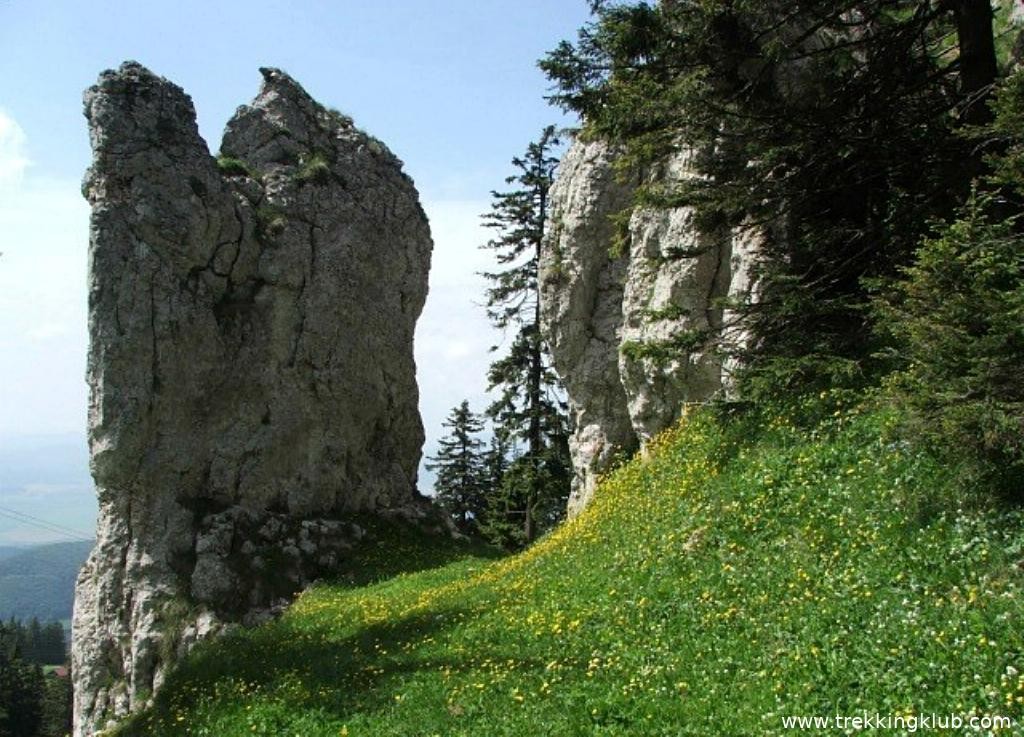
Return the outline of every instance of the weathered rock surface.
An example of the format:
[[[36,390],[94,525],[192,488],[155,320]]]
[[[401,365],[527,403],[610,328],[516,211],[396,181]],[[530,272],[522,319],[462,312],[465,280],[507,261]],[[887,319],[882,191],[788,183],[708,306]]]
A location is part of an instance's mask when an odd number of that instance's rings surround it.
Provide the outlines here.
[[[610,216],[630,206],[636,182],[619,182],[613,167],[616,152],[604,143],[576,141],[564,157],[550,195],[550,215],[540,264],[542,325],[556,369],[565,384],[574,416],[574,431],[569,443],[575,474],[569,510],[579,510],[589,499],[595,476],[613,462],[617,453],[633,450],[638,442],[629,417],[627,397],[617,369],[623,321],[623,297],[629,259],[610,257],[615,228]]]
[[[415,485],[423,437],[413,359],[413,331],[426,295],[432,240],[415,188],[395,157],[379,142],[354,128],[351,119],[319,106],[295,81],[280,71],[264,68],[262,90],[227,124],[219,166],[198,134],[192,101],[181,89],[133,62],[103,73],[84,98],[95,159],[83,186],[92,207],[90,239],[89,427],[93,472],[100,504],[96,549],[78,579],[74,620],[75,734],[87,735],[148,701],[173,661],[198,640],[233,622],[258,621],[312,579],[335,568],[363,532],[345,516],[364,511],[415,517],[426,514]]]
[[[728,385],[728,367],[716,352],[707,350],[702,336],[724,336],[731,340],[742,340],[722,303],[750,292],[749,268],[756,250],[756,236],[747,230],[701,231],[690,207],[632,209],[624,246],[615,246],[614,217],[632,207],[635,191],[642,181],[680,181],[693,176],[689,152],[679,152],[657,170],[624,177],[616,168],[616,148],[600,141],[576,141],[565,155],[552,191],[547,241],[541,255],[541,304],[543,329],[575,416],[575,432],[571,442],[575,473],[569,513],[574,515],[590,501],[597,476],[622,454],[634,450],[677,419],[684,403],[708,399]],[[643,348],[657,345],[676,344],[675,356],[666,361]]]

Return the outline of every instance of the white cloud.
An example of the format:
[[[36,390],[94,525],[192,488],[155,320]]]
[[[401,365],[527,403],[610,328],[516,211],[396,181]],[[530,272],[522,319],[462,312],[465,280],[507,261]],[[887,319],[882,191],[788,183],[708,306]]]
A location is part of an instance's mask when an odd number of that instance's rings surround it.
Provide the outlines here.
[[[449,360],[457,360],[471,358],[479,347],[471,344],[465,341],[457,340],[453,340],[450,344],[445,347],[444,354],[445,358]]]
[[[7,188],[17,186],[21,183],[25,171],[31,163],[27,155],[27,138],[24,131],[18,123],[2,109],[0,109],[0,188]]]

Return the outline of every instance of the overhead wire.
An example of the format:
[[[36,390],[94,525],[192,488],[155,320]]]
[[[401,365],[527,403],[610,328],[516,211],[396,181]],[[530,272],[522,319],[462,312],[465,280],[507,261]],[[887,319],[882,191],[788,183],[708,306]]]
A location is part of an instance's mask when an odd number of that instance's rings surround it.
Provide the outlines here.
[[[93,542],[93,537],[73,528],[57,523],[53,523],[41,518],[9,508],[0,506],[0,516],[24,525],[30,526],[69,538],[74,541]]]

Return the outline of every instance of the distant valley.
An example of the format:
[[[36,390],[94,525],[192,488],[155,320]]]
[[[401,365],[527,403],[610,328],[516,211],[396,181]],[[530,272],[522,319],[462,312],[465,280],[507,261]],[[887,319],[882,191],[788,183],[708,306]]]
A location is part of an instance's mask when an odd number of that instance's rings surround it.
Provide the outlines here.
[[[8,558],[19,554],[25,552],[27,548],[22,546],[0,546],[0,562]]]
[[[90,539],[95,524],[96,504],[88,468],[87,446],[83,437],[75,434],[10,437],[0,438],[0,619],[70,620],[75,578],[93,544]]]
[[[96,515],[96,502],[89,470],[87,445],[83,434],[68,433],[58,435],[0,436],[0,560],[27,546],[92,538]]]
[[[0,619],[5,620],[13,617],[23,621],[36,617],[42,621],[71,619],[75,577],[92,548],[93,542],[69,542],[34,546],[26,548],[0,547]]]

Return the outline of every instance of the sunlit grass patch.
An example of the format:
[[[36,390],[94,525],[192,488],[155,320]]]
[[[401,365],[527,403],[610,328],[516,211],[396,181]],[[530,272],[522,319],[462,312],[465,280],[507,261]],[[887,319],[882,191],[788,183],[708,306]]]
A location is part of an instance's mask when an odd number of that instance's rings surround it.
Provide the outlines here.
[[[591,508],[520,555],[495,561],[469,555],[437,567],[382,579],[392,558],[432,555],[430,540],[393,541],[407,549],[377,548],[363,580],[317,587],[303,594],[280,621],[203,646],[166,685],[154,709],[134,721],[124,734],[183,735],[634,735],[783,734],[781,716],[793,714],[918,713],[986,713],[1021,717],[1024,700],[1020,589],[1024,539],[1019,512],[947,501],[957,496],[945,468],[886,438],[887,413],[853,408],[825,412],[821,421],[797,423],[789,414],[725,419],[708,410],[695,411],[652,443],[644,457],[628,463],[603,480]]]

